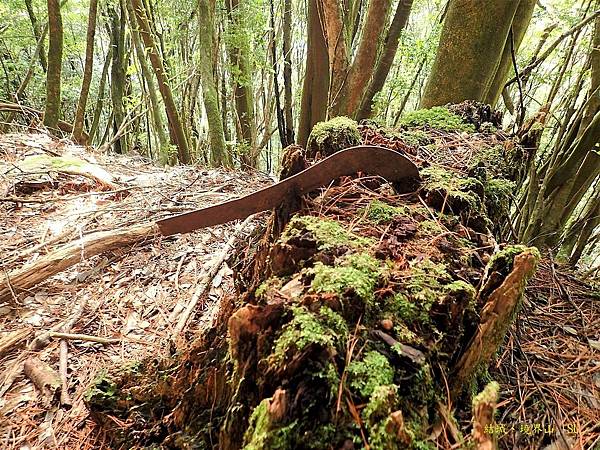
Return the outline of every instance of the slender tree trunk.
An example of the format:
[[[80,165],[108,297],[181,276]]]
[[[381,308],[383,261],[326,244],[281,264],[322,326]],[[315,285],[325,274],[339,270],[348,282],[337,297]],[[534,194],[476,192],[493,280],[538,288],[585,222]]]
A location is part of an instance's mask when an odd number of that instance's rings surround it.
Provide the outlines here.
[[[301,105],[301,110],[298,131],[298,144],[305,147],[312,128],[317,122],[325,120],[327,111],[328,89],[329,85],[328,58],[328,52],[326,42],[322,31],[318,5],[318,0],[308,0],[308,17],[307,32],[308,36],[307,45],[305,74],[303,83]]]
[[[366,92],[363,98],[357,116],[358,120],[370,117],[372,113],[373,101],[376,94],[381,91],[384,85],[395,58],[402,30],[404,29],[408,20],[412,6],[414,0],[399,0],[394,16],[385,39],[383,52],[376,66],[373,76]]]
[[[46,76],[46,103],[44,117],[44,125],[50,128],[56,128],[60,117],[61,93],[61,73],[63,42],[63,28],[59,0],[47,0],[49,32],[48,68]]]
[[[148,50],[149,58],[155,73],[157,79],[159,90],[162,96],[170,126],[172,130],[178,149],[178,156],[180,163],[187,164],[191,161],[190,156],[187,139],[173,97],[163,62],[162,58],[160,57],[151,32],[145,8],[140,0],[129,0],[134,9],[139,31],[145,46]]]
[[[139,61],[142,75],[148,86],[148,96],[150,104],[150,109],[155,131],[158,139],[159,147],[159,160],[161,164],[168,164],[170,157],[169,151],[170,144],[160,108],[160,103],[158,98],[156,85],[150,68],[149,68],[145,53],[140,41],[139,34],[135,23],[135,13],[130,3],[126,2],[131,32],[131,37],[138,61]]]
[[[219,99],[214,76],[213,60],[214,48],[214,39],[213,34],[214,28],[215,0],[199,0],[198,5],[198,24],[200,33],[199,40],[199,68],[202,85],[202,94],[208,122],[210,143],[211,147],[210,156],[211,164],[215,166],[231,166],[231,160],[226,147],[222,118],[219,106]]]
[[[381,49],[391,4],[391,0],[371,0],[368,7],[365,21],[362,32],[362,36],[357,49],[355,57],[349,69],[343,96],[340,102],[343,107],[341,110],[344,114],[350,117],[356,117],[359,111],[358,110],[365,95],[375,67],[378,55]]]
[[[109,47],[103,67],[99,83],[98,91],[98,95],[93,115],[92,124],[90,128],[89,139],[89,143],[92,144],[97,134],[99,127],[99,123],[101,114],[104,104],[105,88],[106,80],[108,76],[108,71],[112,57],[112,47]]]
[[[42,31],[36,17],[32,2],[32,0],[25,0],[25,3],[36,41],[36,42],[40,42],[41,38],[41,47],[38,53],[39,61],[42,68],[45,73],[47,70],[47,59],[43,41]]]
[[[286,140],[288,145],[294,143],[294,128],[293,124],[292,97],[292,73],[291,50],[292,37],[291,33],[292,13],[292,0],[284,0],[283,21],[283,51],[284,67],[283,71],[284,89],[284,102],[285,130]]]
[[[496,74],[509,34],[515,13],[519,4],[519,0],[454,0],[449,2],[437,52],[420,104],[421,109],[448,103],[457,103],[467,99],[472,100],[483,101]]]
[[[115,134],[123,122],[125,117],[123,101],[125,86],[125,23],[122,6],[119,3],[119,12],[112,5],[108,10],[110,21],[110,28],[112,52],[110,86],[110,92],[112,104],[113,115],[113,121],[112,128]],[[124,138],[117,140],[114,145],[116,153],[124,153],[127,147],[126,143]]]
[[[342,109],[342,105],[344,98],[344,94],[343,90],[348,72],[349,60],[347,37],[345,30],[341,6],[338,0],[318,0],[321,9],[319,11],[322,15],[322,24],[320,24],[320,29],[324,34],[327,47],[329,66],[330,79],[327,116],[332,117],[338,114]]]
[[[275,31],[275,14],[273,0],[269,0],[270,12],[271,34],[270,51],[271,49],[271,62],[273,70],[273,79],[275,103],[277,126],[282,148],[286,148],[291,143],[287,141],[285,118],[283,109],[281,105],[278,74],[279,75],[277,60],[276,29]],[[270,105],[265,105],[265,111],[267,111]],[[268,132],[268,127],[265,123],[267,134]]]
[[[94,46],[94,41],[96,25],[97,5],[98,0],[90,0],[88,19],[88,24],[86,40],[86,46],[85,63],[81,90],[74,121],[73,137],[76,142],[82,143],[83,126],[85,111],[92,77]]]
[[[251,167],[255,167],[257,162],[256,141],[256,130],[254,104],[254,92],[252,80],[253,76],[248,53],[250,42],[228,44],[228,52],[230,56],[231,64],[234,68],[233,79],[233,93],[235,100],[235,108],[237,113],[236,128],[238,131],[238,138],[248,146],[249,150],[242,163]],[[242,20],[239,0],[225,0],[226,9],[230,26],[236,29],[242,29],[245,25]]]

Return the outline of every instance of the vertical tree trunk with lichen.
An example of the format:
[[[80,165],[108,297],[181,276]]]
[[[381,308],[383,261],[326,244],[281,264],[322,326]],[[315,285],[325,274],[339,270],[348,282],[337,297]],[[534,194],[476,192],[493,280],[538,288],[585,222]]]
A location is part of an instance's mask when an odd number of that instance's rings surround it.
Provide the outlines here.
[[[420,104],[421,109],[451,103],[457,103],[467,100],[484,101],[494,80],[499,67],[516,11],[521,1],[530,0],[453,0],[449,2],[436,56]]]
[[[52,129],[56,129],[60,117],[61,97],[61,74],[63,42],[63,27],[59,0],[47,0],[49,32],[48,63],[48,69],[46,75],[46,102],[44,116],[44,125]]]
[[[125,19],[122,4],[119,3],[118,8],[111,4],[108,9],[108,14],[110,19],[111,57],[110,82],[110,91],[112,106],[112,117],[113,123],[112,125],[115,135],[123,122],[125,117],[124,102],[125,80],[126,82],[125,65],[126,52],[125,45]],[[117,153],[124,153],[127,149],[126,139],[122,137],[115,142],[114,146]]]
[[[148,55],[156,77],[158,85],[165,107],[173,140],[177,146],[179,163],[186,164],[191,163],[191,157],[188,145],[187,137],[180,118],[174,99],[163,60],[160,55],[154,39],[147,14],[146,9],[141,0],[129,0],[134,11],[138,28],[145,46],[148,50]]]
[[[231,165],[231,161],[230,156],[227,151],[217,91],[214,76],[214,69],[212,64],[214,51],[214,22],[215,0],[199,0],[198,5],[198,23],[200,32],[199,53],[199,68],[202,86],[202,92],[209,128],[210,146],[210,156],[211,164],[218,166],[227,166]]]
[[[82,143],[84,118],[92,76],[94,47],[94,39],[96,27],[97,0],[90,0],[88,19],[88,25],[86,41],[86,47],[84,73],[73,126],[73,137],[75,141]]]

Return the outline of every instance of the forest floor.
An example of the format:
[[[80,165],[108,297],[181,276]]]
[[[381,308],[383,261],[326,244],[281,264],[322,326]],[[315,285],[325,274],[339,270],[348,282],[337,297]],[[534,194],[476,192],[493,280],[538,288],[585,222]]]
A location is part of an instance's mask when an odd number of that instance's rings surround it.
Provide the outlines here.
[[[71,332],[117,339],[109,345],[70,339],[68,353],[68,385],[73,407],[50,406],[18,368],[27,352],[20,346],[9,349],[0,358],[0,392],[8,391],[0,396],[0,448],[107,448],[102,435],[97,432],[84,404],[84,394],[91,381],[106,368],[131,364],[149,357],[168,354],[170,338],[179,315],[192,297],[198,280],[229,237],[236,224],[227,224],[171,238],[162,238],[122,251],[91,258],[52,278],[25,297],[15,309],[0,303],[0,341],[5,332],[28,330],[27,338],[53,329],[84,310]],[[92,231],[107,230],[154,220],[247,194],[273,182],[264,174],[177,166],[170,168],[156,167],[142,157],[97,154],[64,140],[57,141],[43,134],[13,134],[0,136],[0,269],[6,273],[31,261],[62,244]],[[36,155],[55,155],[86,160],[98,168],[98,178],[106,182],[38,167],[34,170],[24,169],[23,162]],[[224,293],[232,289],[231,271],[225,263],[214,279],[207,297],[201,300],[196,318],[189,322],[186,332],[192,335],[210,321],[211,308]],[[28,352],[57,370],[59,360],[59,339],[52,339],[43,349]]]
[[[110,448],[104,435],[90,418],[83,399],[90,382],[109,368],[174,353],[171,336],[181,312],[193,296],[196,285],[236,226],[230,223],[171,238],[158,237],[131,248],[91,258],[55,276],[22,298],[18,305],[0,305],[0,344],[9,333],[22,333],[18,344],[0,351],[0,449],[55,448]],[[63,140],[59,141],[42,134],[14,134],[0,136],[0,268],[5,274],[37,258],[56,247],[91,232],[147,222],[247,194],[273,182],[263,174],[189,167],[160,168],[137,156],[101,155]],[[557,434],[562,435],[570,448],[588,449],[600,445],[600,341],[589,338],[600,335],[600,296],[596,290],[546,257],[528,286],[528,294],[503,347],[488,373],[501,384],[501,399],[494,432],[503,448],[542,448]],[[75,339],[68,340],[68,391],[72,404],[49,403],[20,369],[25,358],[35,356],[58,372],[60,352],[59,339],[52,339],[33,350],[32,338],[76,318],[70,332],[113,339],[107,344]],[[184,334],[189,339],[208,325],[219,299],[233,291],[232,271],[225,263],[213,281]],[[48,165],[47,158],[55,155],[93,163],[92,179]],[[127,426],[115,418],[115,427]],[[80,161],[69,164],[81,169]]]

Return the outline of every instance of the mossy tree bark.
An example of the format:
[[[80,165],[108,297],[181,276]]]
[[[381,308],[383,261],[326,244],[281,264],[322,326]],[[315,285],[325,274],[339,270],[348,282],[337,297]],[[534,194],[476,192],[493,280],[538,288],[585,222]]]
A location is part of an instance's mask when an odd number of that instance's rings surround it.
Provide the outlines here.
[[[46,75],[46,102],[44,116],[44,125],[50,128],[56,129],[60,117],[61,95],[61,76],[63,45],[63,27],[59,0],[47,0],[49,32],[48,69]]]
[[[238,37],[237,42],[228,44],[228,51],[231,63],[235,70],[233,77],[233,91],[237,116],[235,122],[239,140],[249,150],[242,155],[242,164],[255,168],[258,160],[258,154],[254,106],[254,91],[252,83],[252,68],[250,62],[250,42]],[[230,27],[232,31],[243,30],[246,26],[241,2],[248,0],[225,0],[225,4]]]
[[[294,126],[292,110],[292,105],[293,101],[292,94],[292,62],[291,58],[292,44],[292,0],[284,0],[283,21],[282,29],[283,34],[282,39],[283,54],[284,64],[283,69],[284,91],[284,106],[285,128],[286,141],[290,144],[294,143]]]
[[[97,99],[94,108],[92,123],[90,127],[89,138],[90,145],[92,144],[97,136],[100,120],[101,113],[104,105],[105,91],[106,82],[112,58],[112,48],[109,48],[108,52],[107,52],[103,66],[99,83]]]
[[[503,89],[509,73],[513,65],[512,60],[513,53],[516,56],[527,30],[538,0],[521,0],[516,11],[512,22],[511,31],[508,36],[505,43],[501,58],[483,103],[489,104],[494,108],[502,94]]]
[[[200,34],[199,49],[199,62],[198,66],[202,84],[202,93],[208,122],[210,142],[211,146],[210,153],[211,164],[218,166],[227,166],[231,165],[231,160],[227,150],[216,85],[214,77],[213,59],[214,49],[214,24],[215,0],[199,0],[198,5],[198,22]]]
[[[122,5],[119,1],[118,9],[113,5],[109,5],[108,9],[108,13],[110,20],[110,30],[111,48],[110,91],[112,106],[112,127],[115,135],[125,118],[124,97],[126,78],[126,71],[125,26],[125,19]],[[127,141],[125,137],[120,137],[114,144],[116,153],[124,153],[127,149]]]
[[[186,134],[181,121],[174,99],[163,60],[155,43],[145,6],[143,4],[142,0],[128,0],[133,8],[135,15],[139,31],[145,46],[148,50],[148,55],[158,83],[158,87],[164,102],[166,112],[169,122],[169,129],[172,134],[172,138],[177,146],[178,152],[178,159],[181,164],[190,164],[191,158]]]
[[[96,20],[98,0],[90,0],[88,16],[88,25],[86,39],[86,47],[84,71],[81,89],[73,126],[73,137],[76,142],[83,143],[82,139],[84,124],[84,118],[92,75],[93,65],[94,45],[94,41],[96,26]]]
[[[449,3],[435,59],[420,104],[420,108],[429,108],[450,103],[459,103],[466,100],[484,101],[494,80],[505,49],[515,14],[521,2],[529,2],[529,0],[453,0]]]

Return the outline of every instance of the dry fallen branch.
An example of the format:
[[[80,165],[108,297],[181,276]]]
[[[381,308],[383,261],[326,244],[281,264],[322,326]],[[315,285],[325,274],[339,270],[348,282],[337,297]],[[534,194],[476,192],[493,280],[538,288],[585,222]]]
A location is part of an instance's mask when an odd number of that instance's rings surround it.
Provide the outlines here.
[[[24,341],[33,334],[33,328],[22,328],[13,331],[5,332],[0,333],[0,356],[12,350],[22,342]]]
[[[50,277],[90,257],[109,251],[129,246],[154,236],[158,231],[155,223],[147,223],[126,228],[100,232],[92,233],[82,238],[67,244],[29,264],[4,276],[0,280],[0,301],[6,301],[12,296],[11,289],[18,292],[30,289]]]
[[[50,366],[36,358],[29,358],[24,363],[24,372],[28,378],[30,378],[35,385],[42,393],[49,403],[51,403],[56,399],[61,387],[61,381],[59,376]]]

